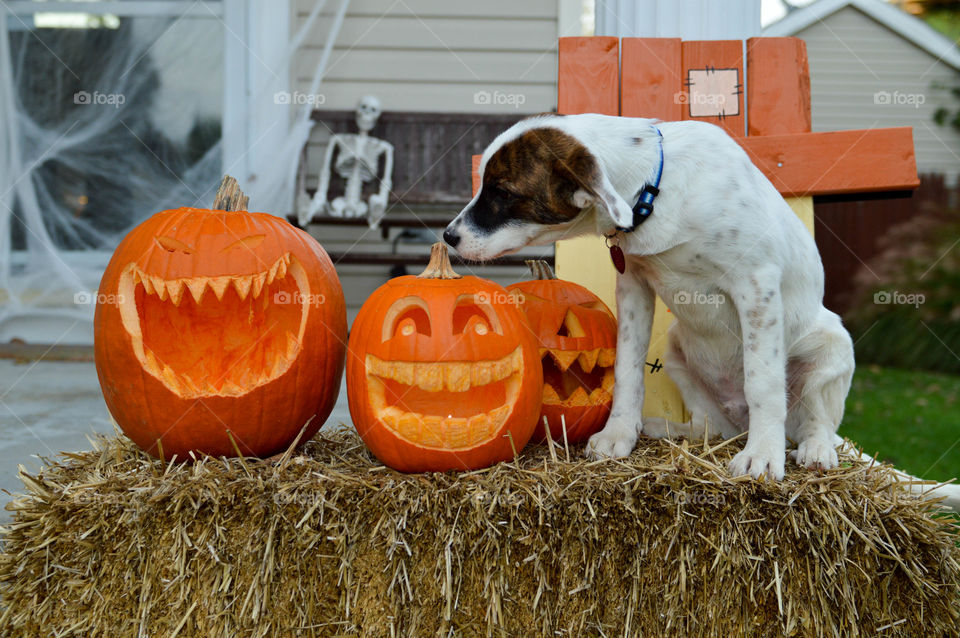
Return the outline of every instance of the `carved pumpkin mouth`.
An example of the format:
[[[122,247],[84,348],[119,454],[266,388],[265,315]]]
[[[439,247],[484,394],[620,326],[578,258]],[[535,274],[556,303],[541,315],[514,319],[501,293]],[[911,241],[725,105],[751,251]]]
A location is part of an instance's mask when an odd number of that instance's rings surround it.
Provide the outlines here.
[[[502,429],[514,406],[522,386],[523,362],[522,348],[518,346],[511,354],[493,361],[449,362],[415,362],[385,361],[373,355],[366,355],[366,366],[369,400],[377,418],[402,438],[423,447],[441,449],[463,449],[473,447],[490,440]]]
[[[611,401],[614,379],[615,348],[601,348],[585,351],[550,349],[541,348],[541,354],[544,381],[542,402],[546,405],[581,406],[604,404]]]
[[[117,295],[123,325],[131,339],[134,353],[144,370],[159,380],[171,391],[183,398],[242,395],[281,376],[291,367],[300,349],[311,299],[308,279],[301,264],[287,252],[263,271],[249,275],[201,276],[167,279],[146,272],[131,262],[120,275]]]

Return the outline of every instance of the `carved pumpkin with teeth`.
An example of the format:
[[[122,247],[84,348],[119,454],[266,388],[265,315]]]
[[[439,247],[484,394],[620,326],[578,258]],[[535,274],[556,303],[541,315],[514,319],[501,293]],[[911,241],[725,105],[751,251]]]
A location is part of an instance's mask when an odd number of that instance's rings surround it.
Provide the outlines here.
[[[450,266],[444,244],[433,245],[430,263],[422,275],[393,278],[374,292],[360,310],[351,329],[347,366],[347,383],[350,412],[357,430],[372,452],[386,465],[403,472],[439,471],[482,468],[513,457],[530,439],[538,417],[542,379],[536,341],[522,312],[512,304],[506,290],[489,280],[456,274]]]
[[[614,315],[596,295],[578,284],[557,279],[547,263],[542,261],[528,261],[535,279],[510,285],[507,289],[515,293],[539,340],[544,375],[541,421],[531,441],[539,442],[545,439],[542,419],[546,416],[552,438],[560,443],[564,440],[562,426],[565,421],[568,442],[581,443],[603,427],[609,415],[612,401],[617,324]]]
[[[126,434],[148,453],[170,459],[175,453],[182,461],[190,451],[218,456],[250,455],[267,456],[286,450],[309,421],[301,441],[309,440],[330,414],[337,396],[345,358],[346,318],[342,289],[329,257],[313,238],[271,214],[245,212],[246,200],[232,178],[225,178],[212,209],[181,208],[157,213],[131,231],[117,248],[101,280],[100,294],[115,296],[116,304],[99,304],[95,316],[95,350],[97,371],[109,411]]]

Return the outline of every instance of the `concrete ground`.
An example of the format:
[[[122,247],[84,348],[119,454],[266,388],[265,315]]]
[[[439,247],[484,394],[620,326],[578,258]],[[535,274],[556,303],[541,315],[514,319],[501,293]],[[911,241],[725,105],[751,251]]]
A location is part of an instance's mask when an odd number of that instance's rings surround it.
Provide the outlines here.
[[[42,466],[38,457],[53,457],[61,451],[74,451],[91,449],[87,437],[93,433],[113,434],[114,427],[101,394],[93,362],[55,361],[31,361],[19,363],[11,359],[0,359],[0,491],[0,504],[5,505],[10,499],[9,493],[23,492],[23,484],[17,479],[18,465],[23,465],[33,474]],[[338,401],[326,425],[350,422],[344,383]],[[10,521],[10,513],[0,508],[0,522]]]

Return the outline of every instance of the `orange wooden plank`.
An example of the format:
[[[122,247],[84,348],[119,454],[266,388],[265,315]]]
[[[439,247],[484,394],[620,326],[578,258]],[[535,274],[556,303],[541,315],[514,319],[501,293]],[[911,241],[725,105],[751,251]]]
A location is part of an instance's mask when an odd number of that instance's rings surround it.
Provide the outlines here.
[[[810,75],[805,42],[798,38],[776,38],[759,37],[747,39],[747,113],[748,135],[774,135],[811,131]]]
[[[712,41],[683,41],[682,46],[682,76],[684,91],[683,119],[700,119],[719,125],[731,135],[738,138],[745,136],[745,121],[743,103],[743,42],[739,40],[716,40]]]
[[[565,114],[596,113],[611,115],[619,115],[619,43],[617,37],[565,37],[559,39],[558,68],[558,112]]]
[[[785,197],[915,189],[919,184],[916,167],[911,127],[893,128],[743,137],[737,140],[747,152],[751,159]]]
[[[623,38],[621,42],[621,81],[620,114],[624,116],[657,118],[666,121],[675,121],[683,119],[683,103],[684,91],[682,73],[681,42],[680,38]]]
[[[482,155],[472,155],[472,163],[471,172],[473,193],[476,194],[479,190],[481,186],[479,172],[479,168]]]

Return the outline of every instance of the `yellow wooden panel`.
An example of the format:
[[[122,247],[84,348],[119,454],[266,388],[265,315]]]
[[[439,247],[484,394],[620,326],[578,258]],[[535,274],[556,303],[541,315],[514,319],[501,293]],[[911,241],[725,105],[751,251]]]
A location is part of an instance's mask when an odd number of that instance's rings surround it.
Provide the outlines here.
[[[814,219],[813,196],[801,197],[785,198],[785,200],[791,208],[803,222],[812,235],[814,232]]]
[[[579,283],[597,294],[616,313],[615,291],[617,274],[612,264],[604,239],[593,236],[585,236],[556,243],[556,273],[559,278]],[[674,318],[658,297],[647,360],[651,365],[645,368],[645,401],[643,411],[643,416],[661,416],[684,422],[687,418],[679,391],[662,369],[663,355],[666,346],[667,328]]]
[[[664,417],[676,422],[685,422],[690,418],[683,404],[681,394],[662,368],[656,369],[663,364],[663,356],[667,343],[667,331],[674,318],[662,300],[657,297],[654,320],[646,363],[645,376],[645,399],[643,409],[643,416]]]
[[[617,312],[615,292],[617,272],[612,264],[604,238],[591,235],[587,235],[557,242],[555,247],[556,271],[557,278],[575,282],[589,289],[606,303],[615,314]]]

